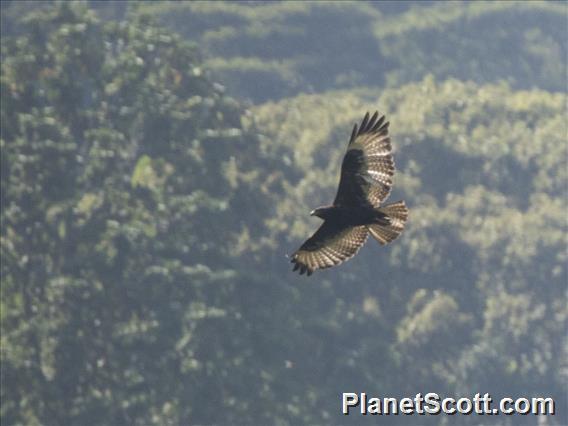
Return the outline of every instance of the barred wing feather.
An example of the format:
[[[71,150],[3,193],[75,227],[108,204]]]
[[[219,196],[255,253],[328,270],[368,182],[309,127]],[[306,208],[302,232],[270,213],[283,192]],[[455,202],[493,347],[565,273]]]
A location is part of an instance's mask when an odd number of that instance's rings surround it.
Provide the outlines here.
[[[366,226],[345,227],[341,228],[336,225],[326,221],[320,227],[292,256],[291,262],[294,263],[294,271],[300,269],[300,274],[306,273],[310,275],[317,269],[321,269],[331,267],[337,265],[354,256],[365,242],[368,236],[368,231]]]
[[[390,138],[388,132],[389,122],[385,121],[384,115],[379,118],[378,111],[371,118],[367,112],[359,128],[355,123],[348,147],[342,163],[340,182],[334,205],[358,206],[368,204],[377,207],[389,196],[392,186],[392,177],[394,173],[394,163]]]

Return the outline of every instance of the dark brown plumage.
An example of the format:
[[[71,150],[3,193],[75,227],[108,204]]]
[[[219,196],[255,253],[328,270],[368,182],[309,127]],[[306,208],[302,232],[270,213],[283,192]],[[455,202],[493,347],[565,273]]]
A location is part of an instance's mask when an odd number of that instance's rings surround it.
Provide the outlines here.
[[[294,265],[294,271],[299,270],[301,274],[311,275],[315,270],[335,266],[354,256],[363,245],[370,233],[381,245],[389,243],[398,237],[403,230],[409,212],[403,200],[380,207],[391,192],[392,178],[395,170],[390,139],[388,133],[389,122],[385,121],[385,115],[380,117],[376,111],[371,118],[368,112],[359,127],[355,123],[347,150],[342,162],[340,182],[335,200],[331,206],[317,208],[310,214],[322,218],[324,222],[320,227],[291,257],[291,261]]]

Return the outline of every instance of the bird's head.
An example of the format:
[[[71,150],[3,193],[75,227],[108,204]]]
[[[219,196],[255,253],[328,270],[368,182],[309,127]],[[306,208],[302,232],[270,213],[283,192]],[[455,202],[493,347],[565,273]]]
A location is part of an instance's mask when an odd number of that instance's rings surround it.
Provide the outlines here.
[[[327,212],[329,208],[327,207],[318,207],[310,212],[310,216],[316,216],[322,218],[320,219],[325,219]]]

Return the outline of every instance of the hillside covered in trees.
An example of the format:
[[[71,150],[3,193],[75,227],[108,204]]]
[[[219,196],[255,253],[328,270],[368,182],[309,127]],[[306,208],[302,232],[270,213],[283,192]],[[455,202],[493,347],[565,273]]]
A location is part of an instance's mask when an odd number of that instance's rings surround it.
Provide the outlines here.
[[[568,421],[567,285],[568,143],[567,95],[568,5],[560,2],[384,2],[15,2],[2,4],[1,140],[1,421],[3,425],[264,424],[565,425]],[[382,248],[372,240],[347,264],[306,277],[293,274],[287,258],[319,224],[308,212],[333,200],[350,129],[368,110],[388,114],[398,170],[391,200],[406,199],[411,214],[406,231],[394,244]],[[412,397],[421,391],[459,398],[488,393],[493,397],[554,397],[555,416],[344,416],[341,412],[341,392],[360,392],[383,397]]]

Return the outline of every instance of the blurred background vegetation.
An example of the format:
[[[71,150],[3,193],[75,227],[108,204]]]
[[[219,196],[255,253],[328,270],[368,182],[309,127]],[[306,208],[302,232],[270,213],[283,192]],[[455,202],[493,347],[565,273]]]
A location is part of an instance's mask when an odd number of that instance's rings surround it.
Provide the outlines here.
[[[182,2],[2,2],[1,148],[1,420],[3,425],[328,424],[567,424],[567,150],[567,4],[563,2]],[[371,242],[350,263],[306,278],[292,273],[285,254],[293,251],[319,224],[307,212],[334,197],[342,155],[353,123],[375,108],[389,116],[398,170],[392,199],[406,199],[412,214],[404,236],[387,248]],[[432,392],[457,397],[489,392],[493,398],[543,396],[556,398],[557,415],[540,419],[522,416],[346,417],[339,412],[341,391],[396,397]]]

